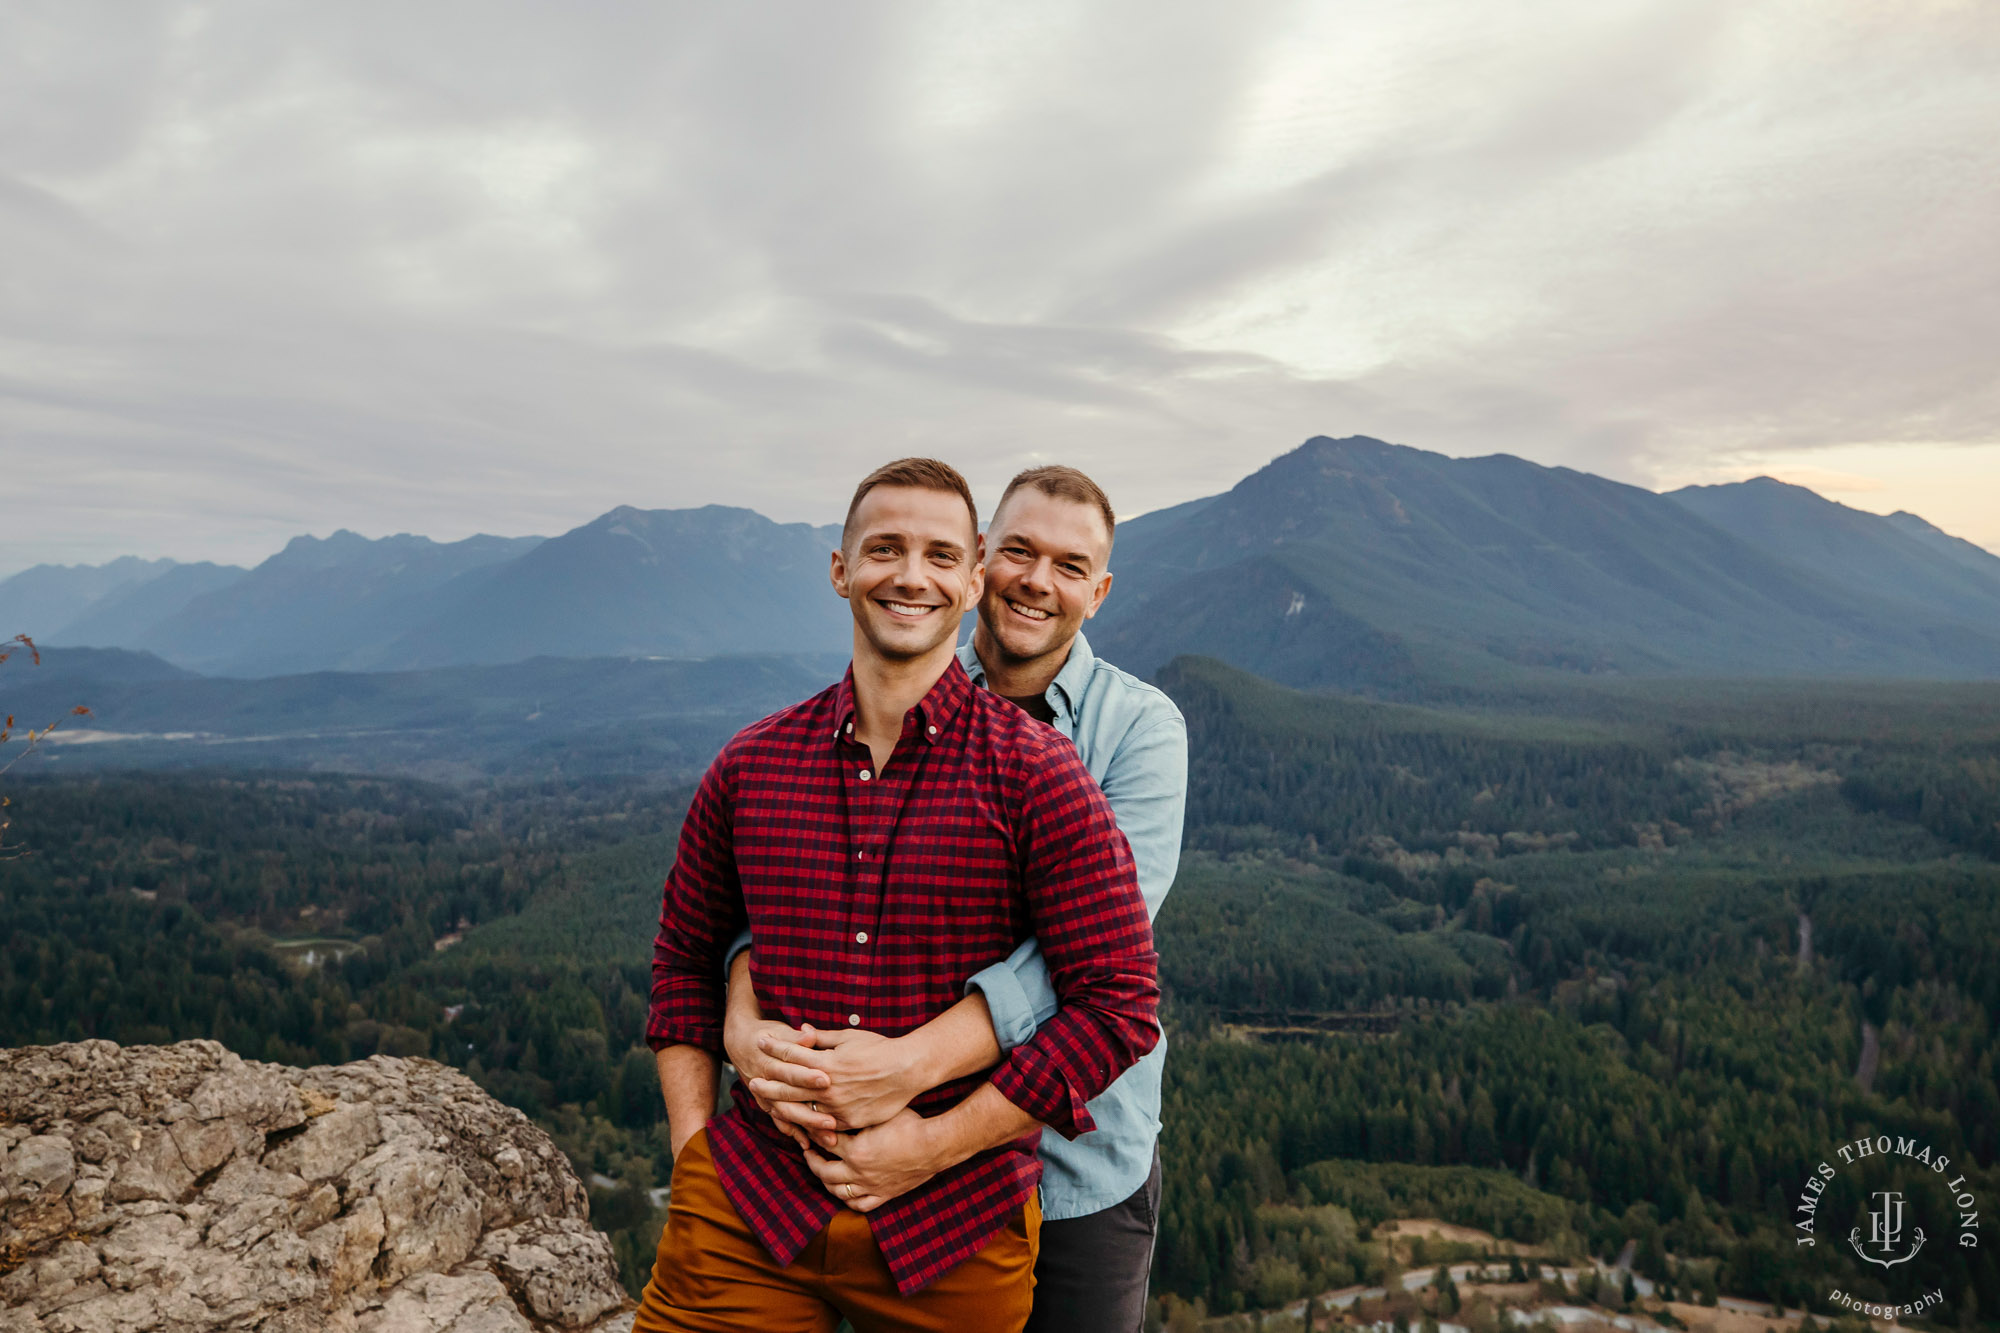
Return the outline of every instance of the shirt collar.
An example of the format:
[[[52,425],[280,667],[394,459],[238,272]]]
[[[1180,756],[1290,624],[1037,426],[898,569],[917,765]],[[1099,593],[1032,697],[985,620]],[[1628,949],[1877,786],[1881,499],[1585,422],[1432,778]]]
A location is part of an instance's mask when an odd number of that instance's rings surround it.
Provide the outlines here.
[[[1060,703],[1053,697],[1049,700],[1061,714],[1073,716],[1080,706],[1093,671],[1095,657],[1083,633],[1079,632],[1072,644],[1069,656],[1053,682],[1048,694],[1052,696],[1060,695]]]
[[[1085,635],[1079,633],[1073,642],[1068,658],[1044,696],[1059,717],[1072,717],[1080,705],[1094,667],[1095,658]],[[986,672],[969,638],[958,650],[958,660],[973,685],[983,688],[987,685]]]
[[[946,735],[975,688],[960,660],[954,660],[922,699],[905,715],[903,733],[907,735],[914,729],[928,743],[935,743]],[[835,741],[850,738],[856,715],[852,663],[835,690]]]

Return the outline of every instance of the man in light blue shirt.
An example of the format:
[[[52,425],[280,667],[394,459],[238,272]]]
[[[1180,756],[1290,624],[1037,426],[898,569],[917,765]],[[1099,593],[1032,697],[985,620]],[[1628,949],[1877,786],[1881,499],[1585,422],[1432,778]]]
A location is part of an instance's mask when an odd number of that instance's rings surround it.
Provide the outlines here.
[[[1069,736],[1108,799],[1131,848],[1149,914],[1157,914],[1177,870],[1186,792],[1186,730],[1178,709],[1162,692],[1094,656],[1080,630],[1108,595],[1115,516],[1101,489],[1075,468],[1043,467],[1017,475],[1001,499],[984,541],[985,582],[975,634],[959,655],[971,678]],[[1028,938],[1008,960],[967,979],[967,999],[922,1029],[894,1039],[867,1032],[796,1031],[760,1018],[745,935],[732,957],[725,1045],[748,1090],[781,1121],[830,1144],[862,1178],[861,1195],[872,1204],[912,1189],[943,1167],[906,1107],[917,1092],[989,1067],[1056,1011],[1057,998],[1036,940]],[[1096,1128],[1070,1141],[1045,1132],[1041,1144],[1043,1231],[1030,1333],[1103,1333],[1141,1328],[1159,1204],[1158,1133],[1165,1037],[1155,1049],[1087,1106]]]

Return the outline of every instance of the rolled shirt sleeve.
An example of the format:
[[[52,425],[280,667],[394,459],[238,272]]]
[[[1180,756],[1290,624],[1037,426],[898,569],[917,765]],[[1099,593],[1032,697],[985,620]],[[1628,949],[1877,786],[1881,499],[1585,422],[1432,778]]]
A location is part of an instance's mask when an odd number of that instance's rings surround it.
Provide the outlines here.
[[[737,957],[752,947],[753,939],[750,929],[746,927],[737,933],[727,946],[722,960],[721,973],[725,988]]]
[[[708,769],[691,802],[681,828],[675,862],[665,882],[659,932],[654,945],[653,977],[645,1040],[654,1051],[676,1044],[694,1045],[721,1055],[724,994],[719,965],[725,947],[746,921],[733,853],[730,812],[733,796],[731,751],[726,748]]]

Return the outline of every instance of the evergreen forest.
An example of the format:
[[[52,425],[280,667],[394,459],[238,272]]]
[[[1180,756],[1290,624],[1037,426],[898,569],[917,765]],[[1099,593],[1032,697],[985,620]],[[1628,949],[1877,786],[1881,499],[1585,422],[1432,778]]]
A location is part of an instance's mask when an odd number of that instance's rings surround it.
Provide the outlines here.
[[[1393,1217],[1431,1216],[1578,1260],[1630,1253],[1632,1271],[1664,1288],[1826,1310],[1824,1292],[1891,1293],[1844,1241],[1865,1205],[1844,1174],[1819,1206],[1840,1225],[1800,1245],[1800,1190],[1840,1145],[1881,1135],[1928,1145],[1950,1172],[1899,1161],[1894,1177],[1937,1234],[1903,1274],[1953,1294],[1936,1327],[2000,1325],[2000,1268],[1983,1218],[1961,1244],[1962,1194],[1988,1214],[2000,1189],[2000,689],[1932,684],[1622,681],[1470,698],[1426,708],[1291,691],[1205,659],[1179,658],[1158,676],[1189,718],[1192,781],[1183,868],[1157,924],[1170,1044],[1162,1147],[1166,1182],[1154,1281],[1163,1305],[1221,1313],[1275,1308],[1306,1294],[1386,1278],[1398,1259],[1370,1230]],[[18,857],[0,862],[0,1044],[214,1037],[247,1056],[302,1065],[414,1054],[453,1064],[548,1128],[592,1184],[593,1210],[635,1288],[650,1262],[670,1162],[643,1021],[659,893],[692,774],[440,784],[393,776],[217,769],[63,775],[27,764],[8,779]]]

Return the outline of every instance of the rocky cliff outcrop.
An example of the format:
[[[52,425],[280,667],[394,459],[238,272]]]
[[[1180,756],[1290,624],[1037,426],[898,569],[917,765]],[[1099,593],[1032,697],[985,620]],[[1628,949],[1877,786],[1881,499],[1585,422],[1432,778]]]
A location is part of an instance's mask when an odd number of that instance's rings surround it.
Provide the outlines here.
[[[257,1330],[261,1333],[511,1333],[628,1328],[630,1317],[608,1242],[587,1221],[587,1194],[547,1135],[456,1072],[426,1060],[379,1057],[343,1066],[301,1069],[245,1061],[213,1042],[130,1048],[97,1041],[0,1051],[0,1333],[139,1333],[143,1330]]]

